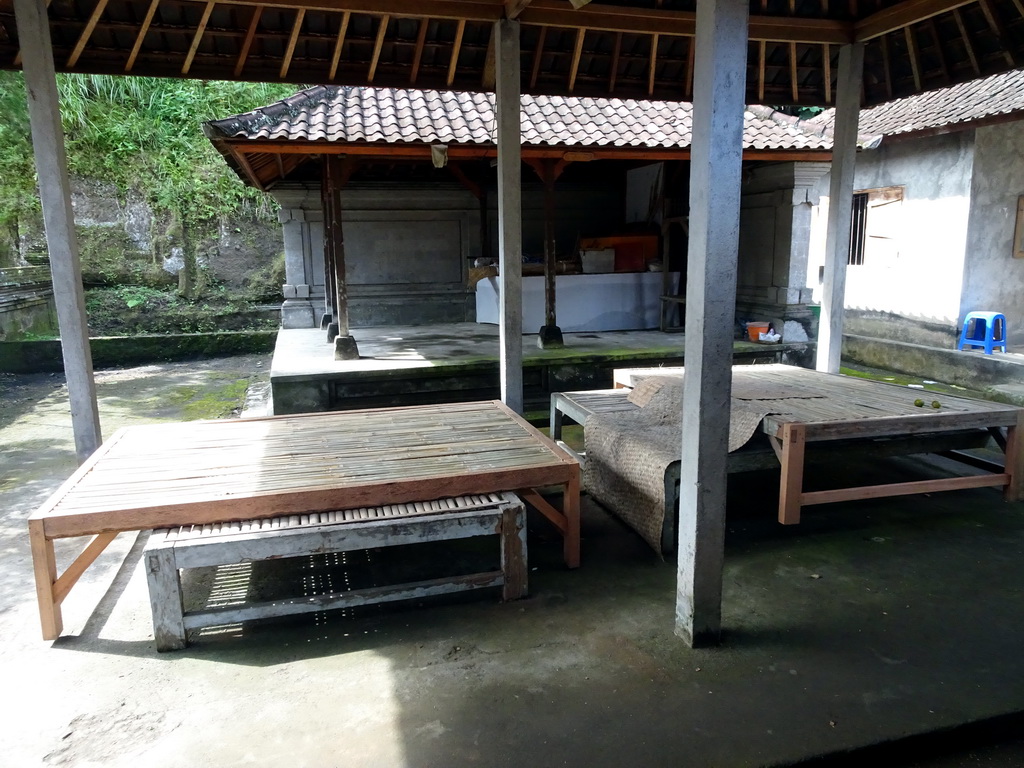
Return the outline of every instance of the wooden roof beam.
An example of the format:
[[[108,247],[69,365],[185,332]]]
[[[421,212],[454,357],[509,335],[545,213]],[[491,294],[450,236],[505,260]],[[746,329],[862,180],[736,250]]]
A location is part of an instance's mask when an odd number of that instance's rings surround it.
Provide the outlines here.
[[[336,77],[347,32],[350,21],[350,12],[343,12],[341,21],[333,50],[330,68],[328,76],[328,81],[334,81]]]
[[[202,17],[197,27],[191,44],[181,71],[182,76],[188,74],[213,10],[215,3],[213,0],[209,0],[206,4]]]
[[[414,52],[410,74],[410,85],[415,85],[421,64],[430,18],[423,18],[420,22]]]
[[[430,143],[383,144],[375,143],[349,144],[338,142],[325,142],[228,139],[221,142],[240,162],[244,156],[272,154],[299,155],[338,154],[367,159],[376,158],[387,160],[416,159],[428,160],[431,156]],[[689,147],[544,146],[524,145],[522,151],[524,158],[551,158],[577,161],[585,158],[591,160],[637,160],[690,159]],[[742,153],[745,160],[807,161],[811,162],[831,160],[831,150],[756,150],[748,149]],[[448,144],[448,160],[487,159],[496,157],[496,146],[487,144]]]
[[[979,5],[988,24],[993,34],[998,41],[1002,49],[1002,54],[1008,66],[1013,68],[1017,65],[1012,49],[1005,36],[1003,30],[1003,26],[997,16],[995,10],[992,6],[989,0],[978,0]]]
[[[125,67],[125,74],[130,73],[137,58],[156,12],[160,0],[152,0],[139,30],[134,44]]]
[[[959,30],[962,40],[976,76],[980,77],[981,71],[977,57],[972,43],[961,13],[959,10],[954,10],[953,14]]]
[[[525,8],[530,5],[532,0],[505,0],[505,14],[507,19],[512,20],[517,19]]]
[[[657,62],[658,47],[660,38],[658,34],[654,34],[651,38],[648,72],[648,80],[647,87],[648,97],[654,93]]]
[[[383,15],[380,20],[367,78],[368,84],[372,84],[375,77],[385,38],[390,19],[389,15]]]
[[[539,32],[538,41],[534,53],[532,66],[531,70],[530,85],[531,90],[535,88],[538,79],[540,66],[546,39],[547,27],[542,27]]]
[[[617,32],[615,37],[613,53],[609,68],[609,84],[608,89],[609,93],[614,93],[617,78],[620,59],[622,39],[622,32]]]
[[[920,92],[922,88],[922,80],[917,51],[917,46],[911,27],[905,27],[903,30],[906,42],[908,57],[910,61],[915,88],[916,91]]]
[[[98,0],[96,5],[78,39],[74,48],[67,61],[66,68],[73,69],[87,44],[100,18],[108,3],[108,0]]]
[[[446,79],[446,85],[450,88],[453,84],[456,72],[464,35],[466,22],[464,20],[460,20],[457,25],[449,66]]]
[[[305,9],[299,9],[296,16],[279,73],[279,77],[283,80],[286,79],[297,44],[305,14]]]
[[[269,7],[294,10],[300,8],[312,11],[336,13],[345,12],[377,16],[385,16],[409,18],[430,18],[455,21],[463,20],[471,22],[493,22],[504,18],[504,6],[491,0],[268,0],[262,4]],[[254,0],[228,0],[225,4],[251,6]]]
[[[887,8],[870,15],[855,24],[856,42],[864,42],[956,9],[976,1],[974,0],[904,0],[904,2]]]
[[[234,69],[234,76],[239,77],[243,71],[245,66],[262,16],[263,6],[257,5],[254,9],[250,19],[245,38],[241,47]]]
[[[604,5],[596,3],[575,10],[566,0],[533,0],[519,13],[518,20],[527,25],[653,35],[694,36],[696,27],[695,12]],[[260,4],[270,8],[293,10],[299,8],[326,13],[349,12],[369,15],[450,20],[484,23],[494,22],[504,17],[505,5],[491,0],[261,0]],[[847,44],[854,41],[854,23],[842,20],[780,17],[753,15],[749,19],[750,39],[778,42]],[[252,6],[254,0],[218,0],[221,5]],[[962,5],[973,0],[955,0]]]
[[[570,69],[568,85],[568,91],[571,93],[574,89],[578,73],[579,64],[581,59],[586,29],[578,29]]]

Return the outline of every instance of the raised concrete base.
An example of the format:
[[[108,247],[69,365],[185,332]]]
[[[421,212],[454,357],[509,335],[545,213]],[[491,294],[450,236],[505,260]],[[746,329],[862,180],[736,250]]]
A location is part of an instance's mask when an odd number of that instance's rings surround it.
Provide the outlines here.
[[[282,329],[278,334],[271,374],[275,415],[295,413],[493,399],[499,397],[498,333],[495,327],[473,323],[359,329],[359,359],[336,360],[319,329]],[[584,334],[566,334],[567,347],[541,351],[533,334],[522,336],[524,393],[527,410],[546,421],[552,392],[611,388],[614,368],[683,365],[684,336],[647,331]],[[765,345],[738,340],[733,346],[736,363],[781,362],[806,366],[813,358],[814,343]]]
[[[313,306],[310,301],[301,299],[286,299],[281,306],[281,324],[283,328],[316,328],[316,319]]]
[[[327,332],[327,338],[328,344],[332,344],[339,335],[339,327],[338,323],[333,322],[329,322],[326,328]]]
[[[561,329],[557,326],[542,326],[538,333],[537,342],[539,349],[545,349],[560,348],[564,347],[564,341]]]
[[[988,356],[980,352],[945,349],[885,339],[846,334],[843,338],[843,359],[865,365],[980,390],[986,387],[1024,382],[1024,355],[997,353]]]
[[[355,339],[350,335],[346,336],[336,336],[334,340],[334,359],[337,361],[358,360],[360,356]]]

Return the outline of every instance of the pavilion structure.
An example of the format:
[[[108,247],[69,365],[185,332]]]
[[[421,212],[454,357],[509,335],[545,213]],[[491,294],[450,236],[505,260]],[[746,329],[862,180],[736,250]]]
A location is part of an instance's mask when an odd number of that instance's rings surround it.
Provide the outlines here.
[[[836,106],[819,369],[838,369],[858,115],[860,107],[1024,66],[1024,4],[1019,0],[645,0],[133,0],[0,0],[0,67],[23,68],[78,452],[83,461],[101,442],[54,71],[358,85],[389,85],[495,91],[501,291],[501,393],[509,408],[522,409],[520,288],[521,214],[520,96],[522,92],[689,100],[694,103],[685,351],[676,618],[676,633],[692,645],[717,642],[720,634],[726,498],[726,466],[741,177],[743,111],[747,102]]]
[[[310,327],[311,298],[325,299],[329,343],[334,341],[350,313],[342,291],[347,273],[344,236],[334,209],[339,200],[329,184],[340,185],[378,167],[409,174],[417,164],[448,168],[441,176],[461,183],[479,203],[480,257],[489,262],[492,254],[487,220],[497,152],[493,142],[494,102],[492,94],[414,89],[314,86],[270,105],[204,123],[204,132],[242,181],[274,196],[282,206],[281,221],[293,230],[286,234],[286,281],[282,323],[285,328]],[[661,222],[663,231],[687,218],[665,209],[679,207],[672,185],[684,175],[690,157],[692,109],[690,103],[527,95],[521,97],[522,159],[541,183],[543,198],[544,320],[537,337],[542,349],[563,344],[556,303],[556,183],[565,171],[601,160],[632,167],[658,163],[658,194],[649,204],[652,220]],[[777,243],[759,250],[771,261],[767,272],[781,272],[786,306],[803,306],[811,292],[804,288],[810,207],[796,204],[807,199],[793,188],[811,183],[827,170],[831,155],[831,134],[769,107],[749,106],[744,115],[743,160],[749,164],[789,163],[776,186],[791,198],[777,215],[805,240],[776,254]],[[324,297],[307,254],[299,251],[318,249],[324,244]],[[666,243],[661,254],[663,300],[674,299]],[[607,163],[589,177],[604,186],[615,185],[613,172]],[[336,359],[349,359],[354,343],[344,338],[335,349]],[[323,235],[316,234],[309,221],[324,221]],[[303,210],[293,210],[295,196],[301,195]],[[410,257],[394,253],[394,260],[423,257],[416,251]],[[433,183],[424,179],[418,186],[427,190]],[[349,195],[350,207],[360,193]],[[299,219],[303,231],[293,231]]]

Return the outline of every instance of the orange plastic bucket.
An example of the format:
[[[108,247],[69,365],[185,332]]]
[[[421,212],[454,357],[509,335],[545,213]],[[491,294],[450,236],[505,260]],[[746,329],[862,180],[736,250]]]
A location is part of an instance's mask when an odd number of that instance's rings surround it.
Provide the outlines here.
[[[769,328],[769,322],[751,322],[746,324],[747,333],[750,341],[759,341],[759,334],[767,333]]]

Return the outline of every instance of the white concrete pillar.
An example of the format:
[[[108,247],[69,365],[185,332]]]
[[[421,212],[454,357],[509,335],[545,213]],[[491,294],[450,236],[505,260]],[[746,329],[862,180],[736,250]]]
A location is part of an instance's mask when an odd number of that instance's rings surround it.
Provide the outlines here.
[[[850,245],[851,217],[857,142],[857,133],[863,72],[864,46],[858,43],[843,46],[840,50],[837,79],[833,156],[831,170],[822,301],[816,360],[816,370],[834,373],[839,372],[841,355],[846,274]]]
[[[522,225],[521,194],[520,75],[520,26],[518,21],[503,20],[495,23],[495,37],[497,41],[496,70],[496,131],[498,186],[499,272],[500,295],[499,302],[500,325],[499,330],[500,380],[501,400],[516,412],[523,413],[522,344]]]
[[[697,4],[693,126],[690,172],[690,226],[686,305],[685,370],[682,410],[683,420],[676,615],[675,632],[692,646],[717,643],[720,633],[726,499],[726,467],[730,413],[731,374],[739,231],[748,18],[748,0],[709,0]]]
[[[102,440],[88,331],[80,262],[72,205],[49,25],[45,0],[15,0],[14,5],[26,87],[34,153],[54,291],[77,456],[81,464],[100,446]]]

